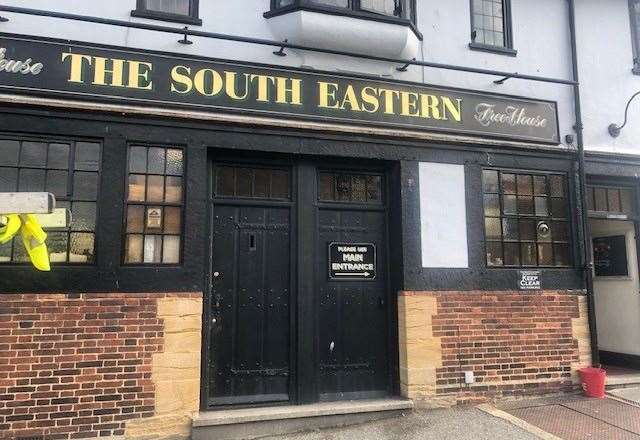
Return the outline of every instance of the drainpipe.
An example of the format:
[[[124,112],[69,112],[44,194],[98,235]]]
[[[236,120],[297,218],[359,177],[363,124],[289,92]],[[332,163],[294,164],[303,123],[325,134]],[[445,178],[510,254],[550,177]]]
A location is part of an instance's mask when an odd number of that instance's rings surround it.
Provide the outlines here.
[[[584,142],[579,79],[578,54],[577,48],[576,29],[575,0],[568,0],[569,6],[569,13],[572,59],[573,79],[576,83],[573,87],[574,91],[575,125],[578,153],[579,195],[577,199],[584,238],[581,260],[581,267],[585,281],[587,295],[588,315],[592,356],[592,365],[599,365],[599,357],[594,298],[592,249],[590,225],[588,218],[588,207],[586,197],[586,180],[585,161]]]

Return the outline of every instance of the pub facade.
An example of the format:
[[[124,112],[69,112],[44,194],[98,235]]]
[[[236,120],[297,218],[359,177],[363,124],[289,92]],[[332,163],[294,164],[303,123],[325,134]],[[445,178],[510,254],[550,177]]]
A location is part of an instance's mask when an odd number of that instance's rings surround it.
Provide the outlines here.
[[[58,208],[72,212],[69,227],[47,229],[51,272],[35,272],[18,240],[0,249],[0,433],[11,438],[249,438],[275,430],[276,421],[290,419],[290,428],[370,418],[419,406],[437,407],[574,390],[577,369],[592,362],[581,195],[580,149],[575,130],[577,117],[568,3],[558,2],[463,0],[435,5],[408,0],[347,2],[301,1],[200,2],[196,0],[64,3],[3,1],[0,15],[0,192],[45,191],[55,194]]]

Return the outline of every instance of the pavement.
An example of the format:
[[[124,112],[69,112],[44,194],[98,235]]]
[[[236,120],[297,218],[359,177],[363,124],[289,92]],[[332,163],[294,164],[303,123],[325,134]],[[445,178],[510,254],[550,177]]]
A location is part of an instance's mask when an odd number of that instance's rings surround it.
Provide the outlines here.
[[[390,440],[538,440],[538,437],[514,425],[508,421],[489,414],[481,409],[471,407],[431,410],[415,410],[411,413],[402,417],[387,419],[365,424],[335,429],[330,429],[280,436],[266,437],[262,440]]]

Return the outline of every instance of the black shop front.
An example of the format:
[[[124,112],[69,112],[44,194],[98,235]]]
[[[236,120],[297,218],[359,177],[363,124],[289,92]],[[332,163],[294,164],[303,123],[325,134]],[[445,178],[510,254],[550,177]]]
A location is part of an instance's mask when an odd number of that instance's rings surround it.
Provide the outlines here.
[[[0,191],[48,191],[55,194],[59,207],[71,210],[74,219],[68,229],[48,231],[53,272],[33,274],[16,244],[1,250],[0,289],[5,292],[203,292],[201,408],[236,405],[310,402],[381,397],[400,394],[397,291],[517,289],[520,273],[501,256],[492,258],[493,270],[487,270],[482,170],[531,170],[530,175],[573,175],[573,155],[559,146],[557,107],[554,102],[339,74],[198,58],[171,54],[4,35],[0,37],[3,59],[0,88],[4,102],[0,122]],[[421,261],[419,162],[454,164],[465,168],[467,268],[426,267]],[[580,272],[574,269],[578,254],[576,218],[565,214],[566,236],[561,243],[549,242],[549,250],[565,246],[564,260],[550,258],[539,275],[544,289],[569,289],[581,286]],[[573,207],[573,197],[541,193],[536,199],[553,198]],[[495,242],[506,248],[510,239],[501,233]],[[575,183],[568,177],[565,190],[570,195]],[[535,196],[513,193],[514,201]]]

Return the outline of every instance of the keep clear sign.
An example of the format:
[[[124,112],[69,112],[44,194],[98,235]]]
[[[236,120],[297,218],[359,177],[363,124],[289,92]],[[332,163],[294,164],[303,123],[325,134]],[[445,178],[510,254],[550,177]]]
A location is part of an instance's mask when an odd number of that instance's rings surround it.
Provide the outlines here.
[[[376,249],[374,244],[370,243],[334,243],[329,243],[329,278],[332,280],[376,280]]]

